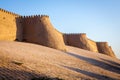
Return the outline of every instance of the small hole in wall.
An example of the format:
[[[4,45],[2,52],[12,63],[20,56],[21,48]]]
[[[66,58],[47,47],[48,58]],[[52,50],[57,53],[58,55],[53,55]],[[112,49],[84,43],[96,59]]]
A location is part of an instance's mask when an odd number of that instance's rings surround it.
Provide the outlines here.
[[[5,19],[5,17],[2,18]]]

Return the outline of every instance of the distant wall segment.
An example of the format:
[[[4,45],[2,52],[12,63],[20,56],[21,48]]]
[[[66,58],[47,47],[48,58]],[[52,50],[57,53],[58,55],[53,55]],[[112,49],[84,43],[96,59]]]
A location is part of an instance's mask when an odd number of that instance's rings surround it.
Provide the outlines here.
[[[115,55],[112,49],[108,44],[107,42],[96,42],[97,44],[98,49],[99,53],[100,53],[111,56],[111,57],[115,57]]]
[[[64,36],[64,41],[66,45],[68,45],[76,47],[87,50],[95,52],[98,52],[96,44],[97,43],[93,41],[89,39],[88,39],[85,33],[80,33],[76,34],[63,34]]]
[[[87,37],[85,33],[73,33],[75,34],[72,33],[68,34],[67,33],[63,34],[64,36],[64,41],[66,45],[72,46],[87,50],[94,52],[98,52],[112,57],[115,57],[115,55],[111,47],[112,46],[109,46],[107,42],[96,42],[88,38]]]

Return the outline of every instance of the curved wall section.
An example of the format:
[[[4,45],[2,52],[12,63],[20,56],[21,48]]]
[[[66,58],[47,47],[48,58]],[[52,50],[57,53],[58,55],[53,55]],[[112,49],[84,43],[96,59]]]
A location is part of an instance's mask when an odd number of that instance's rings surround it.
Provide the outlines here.
[[[107,42],[96,42],[98,49],[99,53],[100,53],[113,57],[115,57],[115,55],[112,50],[111,47],[110,48]]]
[[[22,31],[21,29],[21,34],[23,34],[22,41],[34,43],[40,44],[45,46],[61,50],[65,51],[66,49],[63,39],[63,37],[61,33],[60,33],[55,29],[54,28],[51,23],[49,19],[49,16],[44,16],[40,15],[42,16],[25,17],[21,18],[22,20],[21,19],[21,24],[18,23],[18,27],[23,27]],[[20,37],[18,37],[18,41],[20,39],[21,41]],[[19,30],[18,32],[20,32]]]
[[[85,33],[81,33],[79,34],[64,34],[64,41],[66,45],[68,45],[76,47],[87,50],[95,52],[98,52],[97,47],[95,42],[88,39]]]

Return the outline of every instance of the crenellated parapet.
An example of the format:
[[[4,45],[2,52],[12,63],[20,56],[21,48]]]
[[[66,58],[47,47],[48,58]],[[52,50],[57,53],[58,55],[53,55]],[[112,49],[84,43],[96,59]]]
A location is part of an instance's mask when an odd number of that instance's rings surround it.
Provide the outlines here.
[[[41,19],[46,19],[50,17],[47,15],[33,15],[29,16],[22,16],[16,17],[17,25],[18,23],[30,25],[31,24],[35,24],[37,22],[44,21]],[[23,26],[24,26],[24,25],[23,24]]]
[[[37,18],[41,18],[46,17],[44,18],[49,18],[49,16],[47,15],[33,15],[29,16],[20,16],[16,18],[21,19],[30,19]]]
[[[86,33],[64,33],[62,34],[72,36],[77,35],[85,35],[86,37]]]
[[[5,12],[3,13],[9,14],[15,16],[21,16],[15,13],[11,12],[10,12],[1,8],[0,7],[0,11]]]

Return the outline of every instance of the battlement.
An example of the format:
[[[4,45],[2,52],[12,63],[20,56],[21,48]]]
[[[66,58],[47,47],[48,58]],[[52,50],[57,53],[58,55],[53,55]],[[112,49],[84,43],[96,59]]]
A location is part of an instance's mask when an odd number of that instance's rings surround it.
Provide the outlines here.
[[[69,35],[73,36],[77,35],[75,36],[81,35],[85,35],[86,37],[86,33],[63,33],[64,35],[71,36]]]
[[[47,15],[31,15],[29,16],[20,16],[16,18],[19,19],[28,19],[39,18],[43,18],[44,17],[49,18],[49,16]]]
[[[108,42],[96,42],[97,44],[101,44],[108,45]]]
[[[8,14],[15,16],[21,16],[17,14],[16,13],[10,12],[1,8],[0,7],[0,11],[1,11]]]

